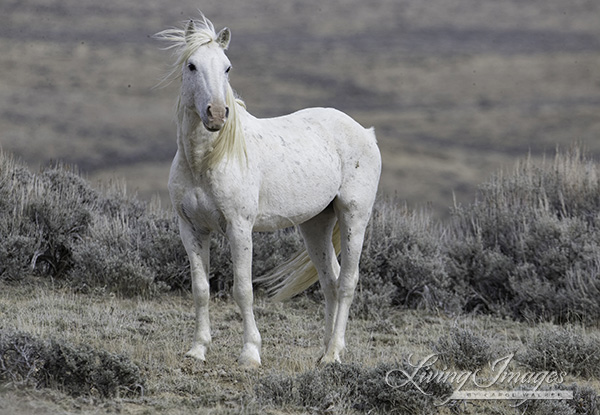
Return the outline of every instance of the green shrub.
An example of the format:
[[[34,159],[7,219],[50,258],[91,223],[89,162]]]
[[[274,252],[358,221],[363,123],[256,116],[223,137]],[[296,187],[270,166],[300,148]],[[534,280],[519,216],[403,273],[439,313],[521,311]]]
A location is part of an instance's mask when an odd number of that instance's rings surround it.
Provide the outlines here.
[[[123,396],[135,396],[143,393],[145,382],[138,367],[125,356],[96,350],[86,346],[74,346],[58,340],[43,341],[24,333],[10,333],[0,330],[0,382],[4,384],[25,385],[40,388],[53,388],[74,396],[86,395],[104,398]]]

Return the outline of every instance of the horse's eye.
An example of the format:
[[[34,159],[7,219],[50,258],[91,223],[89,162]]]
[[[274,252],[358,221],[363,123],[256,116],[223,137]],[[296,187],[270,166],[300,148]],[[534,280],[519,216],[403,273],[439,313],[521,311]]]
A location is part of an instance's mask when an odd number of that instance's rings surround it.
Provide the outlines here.
[[[226,70],[225,73],[228,74],[232,68],[230,65]]]
[[[188,65],[187,66],[190,71],[196,71],[196,66],[192,63],[188,63]]]

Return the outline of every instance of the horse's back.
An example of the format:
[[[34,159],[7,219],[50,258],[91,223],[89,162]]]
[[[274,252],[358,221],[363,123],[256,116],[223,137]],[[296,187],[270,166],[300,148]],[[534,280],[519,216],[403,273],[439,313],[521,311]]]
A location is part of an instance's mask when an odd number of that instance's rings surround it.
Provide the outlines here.
[[[369,160],[367,164],[375,170],[380,169],[380,155],[375,134],[373,128],[365,128],[359,123],[351,117],[343,112],[333,108],[309,108],[295,113],[320,125],[332,138],[344,164],[354,161],[354,165],[366,156]]]

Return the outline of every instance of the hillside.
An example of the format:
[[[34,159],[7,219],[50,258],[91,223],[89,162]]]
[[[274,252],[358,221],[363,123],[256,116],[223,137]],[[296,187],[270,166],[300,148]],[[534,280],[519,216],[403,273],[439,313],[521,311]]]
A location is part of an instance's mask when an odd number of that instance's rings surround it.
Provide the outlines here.
[[[553,0],[518,1],[464,0],[345,2],[298,1],[284,2],[204,1],[201,9],[218,27],[229,26],[233,33],[229,55],[233,63],[232,84],[256,116],[274,116],[310,106],[333,106],[347,112],[366,126],[374,125],[385,158],[381,192],[407,201],[411,207],[429,204],[438,217],[447,217],[454,195],[462,202],[472,201],[478,183],[501,167],[511,167],[515,156],[530,152],[535,159],[579,140],[594,155],[600,155],[600,72],[600,4],[592,0],[568,2]],[[153,89],[170,62],[170,55],[148,36],[197,14],[198,2],[189,0],[171,2],[73,1],[11,0],[3,3],[0,24],[0,146],[23,159],[33,168],[58,160],[77,165],[91,179],[120,176],[146,200],[158,192],[167,206],[166,185],[168,166],[175,150],[174,102],[178,92],[176,84],[163,89]]]

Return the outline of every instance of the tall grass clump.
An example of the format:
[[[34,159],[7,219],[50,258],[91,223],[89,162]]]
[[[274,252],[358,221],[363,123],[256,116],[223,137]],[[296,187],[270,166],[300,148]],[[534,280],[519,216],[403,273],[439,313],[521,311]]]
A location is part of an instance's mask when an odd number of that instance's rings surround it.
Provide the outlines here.
[[[546,162],[536,165],[529,159],[519,164],[512,175],[498,175],[481,187],[476,202],[470,205],[455,208],[452,229],[453,236],[447,250],[447,271],[455,284],[455,292],[464,297],[466,311],[492,312],[521,319],[564,321],[597,320],[600,316],[600,192],[598,166],[576,149],[565,154],[558,153],[553,162]]]

